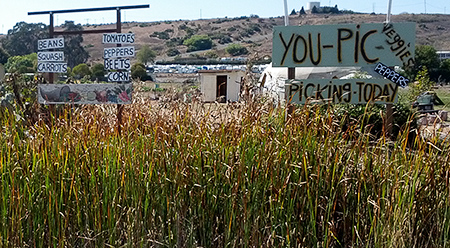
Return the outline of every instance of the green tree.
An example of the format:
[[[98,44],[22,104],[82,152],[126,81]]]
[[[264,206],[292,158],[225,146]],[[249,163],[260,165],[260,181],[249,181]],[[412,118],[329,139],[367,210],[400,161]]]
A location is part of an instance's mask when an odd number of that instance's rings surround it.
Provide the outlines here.
[[[212,51],[208,51],[204,53],[204,57],[212,59],[215,59],[219,57],[219,56],[216,51],[210,50]]]
[[[305,15],[306,13],[303,6],[302,5],[301,11],[300,9],[299,15]]]
[[[248,54],[248,49],[239,44],[231,44],[227,46],[226,51],[228,53],[233,56],[243,55]]]
[[[415,47],[415,64],[413,68],[412,69],[411,78],[416,78],[416,75],[417,77],[419,71],[423,70],[423,67],[427,67],[426,68],[429,73],[430,79],[434,81],[436,81],[439,76],[438,71],[440,63],[438,53],[437,55],[436,49],[431,46],[427,45],[420,45]],[[407,68],[404,69],[408,70]]]
[[[86,76],[91,76],[92,74],[92,73],[88,65],[84,63],[80,64],[79,64],[72,69],[72,73],[74,74],[75,78],[80,79]]]
[[[12,29],[8,31],[6,38],[2,41],[4,49],[8,52],[9,55],[14,56],[25,55],[37,52],[37,45],[39,39],[48,38],[48,33],[47,26],[42,23],[33,23],[19,22]]]
[[[7,63],[5,64],[5,68],[7,72],[13,73],[17,72],[18,73],[32,73],[36,72],[37,60],[37,55],[38,54],[34,53],[33,54],[9,57]]]
[[[73,68],[79,64],[85,63],[89,57],[89,55],[82,45],[83,39],[81,34],[71,34],[69,35],[64,35],[65,42],[64,53],[67,59],[67,63],[69,67]],[[76,24],[72,21],[66,21],[62,26],[65,31],[78,32],[82,32],[83,28],[81,24]]]
[[[178,49],[174,48],[169,48],[166,53],[167,55],[172,57],[175,56],[179,55],[180,53],[180,51]]]
[[[424,65],[418,73],[415,79],[416,83],[412,84],[410,84],[411,89],[411,93],[410,100],[412,101],[416,99],[419,95],[427,91],[430,91],[435,84],[435,82],[430,79],[427,67],[425,66]]]
[[[0,64],[3,64],[7,63],[9,57],[10,57],[8,53],[1,47],[0,48]]]
[[[441,76],[441,80],[446,82],[450,82],[450,59],[446,59],[446,60],[441,61],[440,66],[439,73]]]
[[[156,52],[153,50],[147,45],[143,45],[139,51],[137,53],[137,57],[138,61],[144,64],[146,64],[149,62],[153,62],[156,57]]]
[[[94,79],[99,80],[104,80],[105,76],[105,74],[104,65],[101,63],[97,63],[92,66],[92,75]]]
[[[290,14],[291,16],[296,15],[296,12],[294,8]]]
[[[134,79],[147,80],[147,75],[145,65],[141,63],[135,63],[137,64],[133,64],[131,68],[131,77]]]
[[[209,36],[205,35],[193,35],[191,38],[187,39],[183,42],[183,45],[185,45],[188,47],[187,51],[189,52],[194,51],[211,49],[213,44],[212,40]]]

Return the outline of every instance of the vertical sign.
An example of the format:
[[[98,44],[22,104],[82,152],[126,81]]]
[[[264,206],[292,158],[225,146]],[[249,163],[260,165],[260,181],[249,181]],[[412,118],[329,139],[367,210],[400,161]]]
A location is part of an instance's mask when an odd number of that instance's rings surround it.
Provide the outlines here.
[[[130,68],[131,70],[131,63],[130,58],[135,56],[135,46],[127,46],[125,47],[118,47],[104,48],[104,68],[108,71],[107,78],[109,82],[127,82],[131,81]],[[130,44],[134,43],[135,39],[134,33],[112,33],[108,34],[103,34],[102,39],[102,44]]]
[[[39,51],[37,55],[38,59],[37,71],[41,73],[67,73],[67,63],[64,63],[64,53],[61,51],[43,51],[41,50],[59,49],[64,48],[64,38],[54,38],[48,39],[38,40],[38,49]]]

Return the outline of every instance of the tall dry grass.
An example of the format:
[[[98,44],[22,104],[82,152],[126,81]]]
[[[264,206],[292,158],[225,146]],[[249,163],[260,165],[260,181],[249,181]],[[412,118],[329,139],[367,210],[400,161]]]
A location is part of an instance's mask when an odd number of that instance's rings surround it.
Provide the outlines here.
[[[0,247],[283,247],[449,247],[450,192],[448,144],[436,140],[408,139],[409,127],[393,142],[385,138],[374,139],[357,122],[342,128],[344,124],[335,115],[332,107],[325,112],[316,107],[299,109],[292,117],[286,119],[283,110],[261,104],[231,105],[169,103],[158,105],[143,101],[125,107],[122,135],[117,135],[115,128],[115,107],[89,106],[73,109],[47,123],[40,122],[29,128],[22,125],[13,115],[3,114],[0,141]]]

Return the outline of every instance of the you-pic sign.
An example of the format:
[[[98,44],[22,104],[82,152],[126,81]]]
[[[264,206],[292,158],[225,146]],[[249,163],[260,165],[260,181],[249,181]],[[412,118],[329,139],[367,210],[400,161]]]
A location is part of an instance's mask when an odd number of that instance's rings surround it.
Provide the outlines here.
[[[414,62],[415,36],[415,23],[391,23],[387,24],[379,23],[373,23],[369,24],[350,24],[328,25],[302,26],[282,26],[274,28],[273,39],[273,53],[272,58],[274,67],[312,67],[325,66],[323,67],[361,66],[374,65],[381,62],[389,66],[399,65],[404,66],[412,66]]]

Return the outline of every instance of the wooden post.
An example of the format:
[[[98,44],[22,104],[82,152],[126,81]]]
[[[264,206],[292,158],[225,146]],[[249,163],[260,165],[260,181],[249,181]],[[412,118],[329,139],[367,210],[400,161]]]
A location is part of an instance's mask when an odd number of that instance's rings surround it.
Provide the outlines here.
[[[294,112],[295,108],[290,102],[289,103],[290,97],[288,95],[288,91],[287,93],[285,89],[285,96],[287,107],[287,114],[286,116],[290,115]],[[289,67],[288,70],[288,79],[292,80],[295,79],[295,67]]]
[[[54,17],[53,12],[50,12],[49,16],[50,16],[49,34],[49,38],[54,38]],[[49,109],[50,115],[57,116],[56,115],[56,106],[52,105],[49,105]],[[49,84],[53,84],[54,82],[54,73],[49,72],[48,75]],[[51,49],[51,51],[54,51],[54,49]],[[49,116],[49,117],[50,118],[52,116]]]
[[[385,128],[385,135],[390,138],[392,136],[393,118],[393,104],[386,104],[386,109],[385,124],[384,122]]]
[[[123,109],[123,105],[119,104],[117,106],[117,130],[119,135],[121,135],[122,121]],[[117,8],[116,13],[117,13],[116,30],[117,33],[121,33],[121,12],[120,8]],[[116,46],[121,48],[121,44],[117,44]]]

